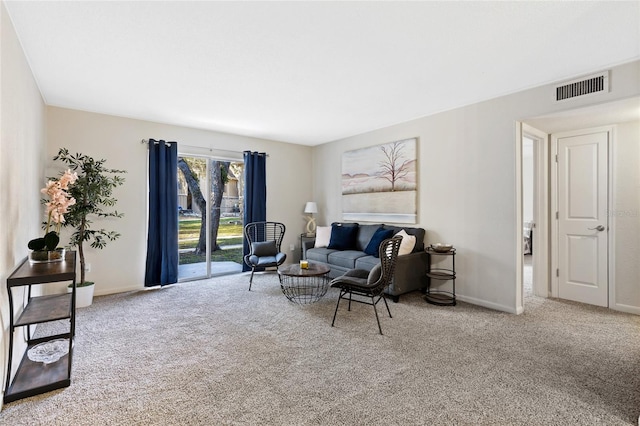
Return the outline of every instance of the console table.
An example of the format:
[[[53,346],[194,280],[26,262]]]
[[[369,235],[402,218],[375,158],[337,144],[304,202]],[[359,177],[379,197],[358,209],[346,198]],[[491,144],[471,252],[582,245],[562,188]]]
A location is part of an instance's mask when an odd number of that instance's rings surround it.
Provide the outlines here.
[[[26,257],[7,279],[7,289],[9,304],[9,343],[8,364],[4,398],[5,403],[32,396],[70,385],[73,345],[73,338],[75,334],[76,259],[76,251],[67,251],[63,261],[31,264]],[[34,346],[60,339],[68,339],[68,353],[64,355],[54,362],[47,363],[31,361],[27,354]],[[66,319],[70,320],[68,332],[37,338],[31,337],[31,326],[36,324]],[[32,285],[52,283],[65,281],[72,281],[72,293],[39,296],[32,296]],[[27,349],[13,378],[11,374],[14,348],[14,331],[22,327],[26,328]],[[13,290],[26,286],[27,302],[15,305]],[[23,308],[17,320],[13,320],[18,306]]]

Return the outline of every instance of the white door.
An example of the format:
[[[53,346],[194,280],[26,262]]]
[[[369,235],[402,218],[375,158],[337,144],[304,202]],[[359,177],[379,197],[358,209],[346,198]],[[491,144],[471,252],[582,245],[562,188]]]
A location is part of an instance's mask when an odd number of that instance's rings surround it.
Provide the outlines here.
[[[609,131],[598,130],[578,132],[557,136],[558,187],[558,294],[560,298],[601,306],[608,307],[608,153]]]

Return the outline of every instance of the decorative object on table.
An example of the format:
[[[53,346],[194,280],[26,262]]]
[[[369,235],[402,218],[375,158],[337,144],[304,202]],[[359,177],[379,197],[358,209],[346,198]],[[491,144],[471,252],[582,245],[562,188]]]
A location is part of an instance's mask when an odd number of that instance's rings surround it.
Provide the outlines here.
[[[434,244],[425,249],[430,256],[431,261],[426,275],[429,279],[426,291],[424,298],[427,303],[442,306],[456,306],[455,283],[456,278],[455,263],[455,258],[456,250],[451,244]],[[436,268],[432,267],[433,261],[433,256],[443,256],[451,258],[451,268],[442,267],[440,266]],[[431,280],[448,281],[452,281],[452,291],[439,289],[433,290]]]
[[[305,260],[300,260],[300,268],[303,269],[308,269],[309,267],[309,262]]]
[[[76,297],[77,307],[83,307],[88,306],[92,303],[94,283],[86,280],[86,262],[84,248],[85,242],[95,249],[103,249],[109,241],[113,241],[121,236],[118,232],[93,227],[93,218],[120,218],[124,215],[116,210],[111,211],[105,210],[114,207],[118,200],[113,197],[113,190],[124,183],[124,179],[121,175],[127,171],[106,168],[104,159],[97,160],[87,155],[79,153],[72,154],[65,148],[61,148],[53,160],[62,162],[77,174],[77,181],[68,189],[69,194],[75,198],[76,202],[70,206],[63,227],[71,226],[74,230],[70,238],[70,246],[78,246],[78,253],[80,261],[80,279],[76,289],[77,293]],[[80,294],[87,292],[87,297],[83,298]]]
[[[27,351],[27,355],[30,360],[34,362],[41,362],[46,365],[57,361],[64,356],[69,353],[69,339],[56,339],[37,344]]]
[[[275,267],[277,272],[279,266],[283,264],[286,259],[286,254],[281,251],[281,245],[284,235],[286,229],[284,223],[263,221],[265,222],[255,222],[247,224],[244,229],[244,233],[250,249],[249,253],[244,257],[244,261],[251,269],[249,291],[251,291],[253,277],[255,270],[263,270],[267,267]]]
[[[28,244],[28,248],[32,250],[29,255],[29,261],[32,263],[39,263],[57,261],[62,261],[65,257],[65,249],[57,247],[59,243],[60,239],[59,235],[61,226],[65,221],[64,215],[68,213],[70,207],[76,203],[75,198],[69,194],[69,188],[77,181],[77,174],[68,169],[57,179],[50,179],[45,187],[41,189],[41,193],[47,195],[48,199],[42,199],[47,217],[47,221],[43,225],[43,229],[45,229],[45,233],[43,237],[32,239]]]
[[[342,158],[342,198],[343,220],[348,221],[367,221],[371,222],[416,223],[417,211],[417,181],[416,177],[417,163],[417,138],[411,138],[381,145],[344,152]]]
[[[430,245],[430,248],[439,253],[446,253],[452,250],[453,246],[454,245],[449,244],[438,243]]]
[[[316,223],[313,214],[318,212],[317,207],[317,203],[310,201],[305,204],[304,213],[308,214],[307,218],[306,235],[309,236],[314,236],[316,231]]]
[[[379,318],[376,307],[376,304],[382,299],[387,309],[390,318],[392,318],[387,301],[383,293],[386,287],[390,285],[393,275],[402,239],[398,235],[383,241],[379,247],[379,253],[380,263],[375,266],[369,271],[362,269],[352,269],[348,271],[343,275],[331,281],[331,286],[339,288],[340,292],[333,318],[331,326],[334,326],[337,313],[341,299],[347,298],[349,302],[349,309],[350,311],[352,301],[373,306],[380,333],[382,335],[382,331]],[[371,301],[353,298],[353,295],[371,299]]]

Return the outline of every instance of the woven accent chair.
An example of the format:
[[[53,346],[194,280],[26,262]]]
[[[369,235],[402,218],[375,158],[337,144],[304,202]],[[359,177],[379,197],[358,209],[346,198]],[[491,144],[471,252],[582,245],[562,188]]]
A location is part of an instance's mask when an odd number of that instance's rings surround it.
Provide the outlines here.
[[[286,254],[281,251],[281,245],[286,228],[284,224],[277,222],[266,222],[255,222],[247,224],[244,229],[244,233],[249,245],[249,254],[244,256],[244,261],[251,269],[249,292],[251,289],[253,277],[256,267],[260,270],[266,267],[276,267],[276,271],[281,264],[286,260]]]
[[[390,310],[383,292],[387,286],[391,283],[402,237],[393,237],[382,242],[379,247],[379,257],[381,262],[370,271],[359,269],[352,269],[348,271],[343,275],[334,279],[330,283],[332,287],[340,288],[340,294],[337,303],[332,323],[333,328],[341,299],[348,297],[349,302],[348,309],[350,311],[352,301],[373,306],[380,334],[383,335],[376,307],[376,304],[382,299],[388,311],[390,318],[392,318]],[[371,301],[365,300],[353,299],[353,295],[371,299]]]

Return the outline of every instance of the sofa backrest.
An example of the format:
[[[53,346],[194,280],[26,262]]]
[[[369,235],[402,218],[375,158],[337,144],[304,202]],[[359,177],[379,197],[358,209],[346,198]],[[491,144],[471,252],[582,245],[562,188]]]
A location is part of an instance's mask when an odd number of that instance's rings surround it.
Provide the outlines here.
[[[404,229],[407,234],[412,235],[416,237],[416,243],[413,252],[419,252],[424,250],[425,229],[421,228],[407,227],[379,224],[362,224],[346,222],[335,222],[331,225],[350,226],[357,226],[358,228],[356,247],[357,250],[364,251],[376,230],[381,226],[385,229],[389,229],[393,230],[394,235]]]

